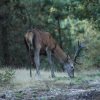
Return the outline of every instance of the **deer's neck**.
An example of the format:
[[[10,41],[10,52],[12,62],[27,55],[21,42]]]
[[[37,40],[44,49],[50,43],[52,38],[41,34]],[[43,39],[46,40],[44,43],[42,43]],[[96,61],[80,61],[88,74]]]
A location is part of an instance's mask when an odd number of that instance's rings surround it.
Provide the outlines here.
[[[59,63],[64,63],[64,61],[65,61],[67,57],[65,53],[59,46],[58,44],[54,50],[54,56],[61,62]]]
[[[67,55],[65,53],[56,42],[50,35],[48,38],[49,41],[46,42],[48,46],[52,51],[55,57],[62,63],[64,63],[67,57]]]

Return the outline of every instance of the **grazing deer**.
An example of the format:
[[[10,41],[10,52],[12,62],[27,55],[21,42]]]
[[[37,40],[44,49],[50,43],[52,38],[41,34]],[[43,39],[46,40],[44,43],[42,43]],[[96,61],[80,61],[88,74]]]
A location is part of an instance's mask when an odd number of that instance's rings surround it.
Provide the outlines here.
[[[40,73],[40,55],[47,55],[48,57],[48,61],[51,67],[51,76],[54,77],[55,77],[54,70],[54,68],[51,56],[52,55],[57,59],[58,59],[61,64],[62,62],[65,72],[67,72],[69,77],[72,77],[70,78],[74,77],[74,63],[70,57],[70,56],[65,54],[65,52],[64,52],[53,38],[50,33],[41,31],[41,30],[34,28],[34,29],[27,31],[27,33],[25,35],[25,41],[27,48],[29,52],[30,58],[31,56],[31,60],[34,64],[35,62],[36,69],[36,73],[39,77]],[[34,60],[32,60],[32,57],[34,57]]]

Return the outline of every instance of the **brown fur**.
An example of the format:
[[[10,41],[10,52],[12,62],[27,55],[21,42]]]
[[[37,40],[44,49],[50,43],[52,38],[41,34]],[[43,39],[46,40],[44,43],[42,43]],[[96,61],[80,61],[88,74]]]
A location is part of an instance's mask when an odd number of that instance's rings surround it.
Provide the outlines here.
[[[66,59],[67,57],[67,56],[60,47],[57,43],[53,38],[49,32],[44,32],[35,28],[36,29],[31,30],[33,31],[28,31],[25,35],[25,39],[28,46],[28,48],[30,44],[30,48],[33,49],[34,49],[34,46],[41,48],[40,55],[46,55],[46,47],[47,47],[51,50],[54,55],[59,61],[63,63]],[[34,39],[35,44],[34,45],[32,41],[34,41],[32,39]]]
[[[46,55],[46,53],[48,57],[48,61],[51,67],[51,76],[54,77],[55,77],[54,70],[53,62],[52,61],[52,57],[51,55],[55,56],[59,61],[59,62],[63,64],[64,70],[68,73],[69,77],[74,77],[74,66],[73,62],[68,55],[65,54],[65,53],[60,47],[54,39],[49,32],[44,32],[38,29],[35,28],[29,31],[25,34],[25,42],[28,49],[31,60],[31,63],[34,64],[35,64],[36,69],[36,73],[38,77],[40,74],[40,55]],[[30,67],[30,71],[31,73],[31,69]]]

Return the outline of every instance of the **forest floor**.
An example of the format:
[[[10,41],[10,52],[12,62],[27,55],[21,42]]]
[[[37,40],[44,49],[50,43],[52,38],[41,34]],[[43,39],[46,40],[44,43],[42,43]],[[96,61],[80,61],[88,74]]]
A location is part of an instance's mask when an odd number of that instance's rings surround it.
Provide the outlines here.
[[[8,84],[0,86],[0,100],[100,100],[100,69],[96,70],[98,69],[91,70],[85,71],[87,70],[81,71],[77,71],[75,74],[75,78],[71,79],[65,74],[67,73],[61,72],[55,72],[56,76],[56,78],[51,78],[50,73],[50,71],[41,71],[41,80],[36,80],[35,77],[35,71],[31,72],[33,73],[32,77],[30,77],[29,70],[23,69],[19,69],[15,70],[15,75],[11,82],[11,84]],[[0,70],[0,71],[4,71],[2,70]]]

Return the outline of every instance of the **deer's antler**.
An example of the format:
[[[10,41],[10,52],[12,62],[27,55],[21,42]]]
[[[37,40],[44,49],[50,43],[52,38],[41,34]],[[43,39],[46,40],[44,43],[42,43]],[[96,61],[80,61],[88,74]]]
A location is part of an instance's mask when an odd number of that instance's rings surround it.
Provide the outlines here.
[[[78,48],[76,50],[74,58],[74,63],[77,64],[83,64],[78,62],[77,61],[78,56],[79,58],[80,53],[85,46],[85,45],[79,42],[79,39],[78,41]]]

